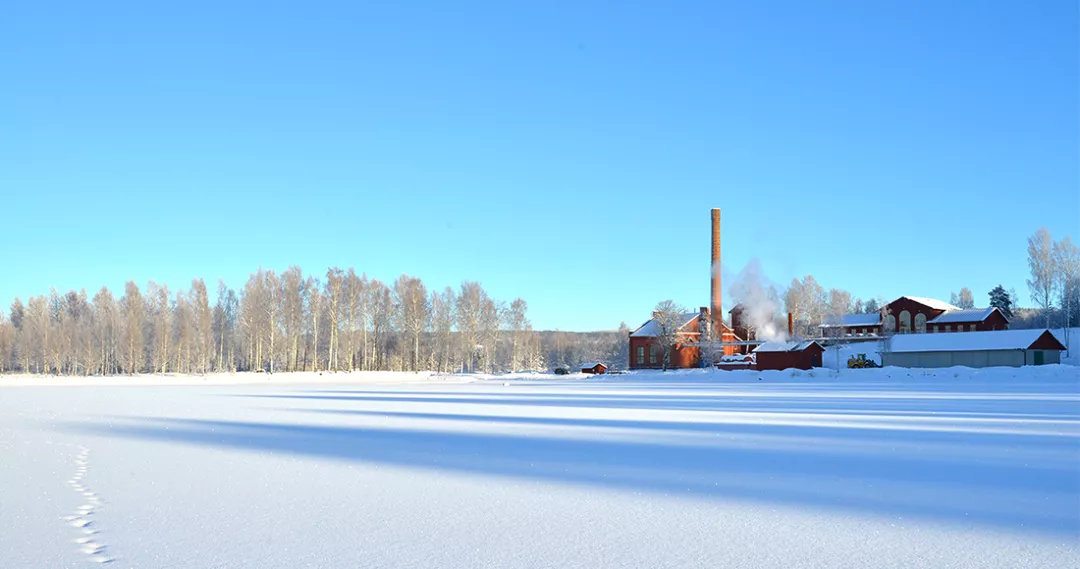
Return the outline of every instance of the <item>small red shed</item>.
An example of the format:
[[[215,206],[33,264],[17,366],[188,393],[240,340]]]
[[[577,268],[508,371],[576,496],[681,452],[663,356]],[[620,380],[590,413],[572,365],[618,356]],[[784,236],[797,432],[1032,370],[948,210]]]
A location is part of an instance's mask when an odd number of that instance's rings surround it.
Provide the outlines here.
[[[580,369],[582,373],[593,374],[602,374],[606,373],[607,367],[606,365],[600,362],[589,362],[581,364]]]
[[[822,367],[822,358],[824,351],[824,347],[814,341],[805,341],[801,342],[768,342],[757,347],[754,352],[756,359],[756,369],[761,370],[773,370],[796,369],[807,370],[817,367]]]

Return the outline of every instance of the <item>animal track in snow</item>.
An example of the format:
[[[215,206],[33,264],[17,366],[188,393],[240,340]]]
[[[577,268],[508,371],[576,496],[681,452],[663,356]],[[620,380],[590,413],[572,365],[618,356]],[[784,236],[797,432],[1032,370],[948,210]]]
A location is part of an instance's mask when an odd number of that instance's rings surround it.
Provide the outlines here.
[[[110,563],[116,559],[107,553],[107,546],[99,537],[100,533],[94,523],[93,515],[102,503],[98,495],[87,487],[83,481],[89,469],[90,461],[90,449],[80,445],[75,461],[76,469],[75,474],[66,482],[69,486],[82,500],[82,504],[76,508],[75,514],[62,517],[69,525],[79,529],[82,535],[72,540],[79,546],[78,551],[88,556],[89,561],[97,563]]]

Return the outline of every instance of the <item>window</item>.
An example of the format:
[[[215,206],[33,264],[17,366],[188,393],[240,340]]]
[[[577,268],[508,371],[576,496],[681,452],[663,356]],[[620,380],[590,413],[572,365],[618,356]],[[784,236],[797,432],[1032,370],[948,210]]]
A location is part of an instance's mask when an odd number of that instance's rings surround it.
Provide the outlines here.
[[[892,315],[887,315],[884,321],[884,327],[887,332],[893,332],[896,328],[896,318]]]
[[[637,363],[640,364],[644,364],[644,347],[640,345],[637,349]]]
[[[926,324],[927,320],[926,315],[920,313],[915,316],[915,328],[917,333],[926,333]]]
[[[936,325],[935,324],[932,328],[932,332],[935,333],[939,332],[939,327]]]
[[[649,363],[656,363],[657,361],[658,346],[652,345],[650,348]]]
[[[950,332],[951,330],[951,326],[949,325],[944,325],[943,327],[943,331],[946,332]]]
[[[969,331],[973,332],[977,331],[977,325],[975,324],[971,324],[969,328]]]
[[[900,313],[899,325],[900,323],[900,333],[907,333],[911,331],[911,316],[909,311],[905,310]]]

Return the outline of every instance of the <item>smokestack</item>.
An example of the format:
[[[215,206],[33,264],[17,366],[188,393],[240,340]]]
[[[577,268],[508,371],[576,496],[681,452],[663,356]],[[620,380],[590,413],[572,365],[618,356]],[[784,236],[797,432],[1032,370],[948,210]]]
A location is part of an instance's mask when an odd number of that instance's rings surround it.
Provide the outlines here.
[[[711,251],[711,305],[713,338],[720,339],[722,330],[721,326],[723,318],[721,276],[721,210],[714,207],[711,211],[712,230]]]
[[[793,313],[789,312],[787,313],[788,329],[788,334],[789,338],[794,337],[793,330]]]

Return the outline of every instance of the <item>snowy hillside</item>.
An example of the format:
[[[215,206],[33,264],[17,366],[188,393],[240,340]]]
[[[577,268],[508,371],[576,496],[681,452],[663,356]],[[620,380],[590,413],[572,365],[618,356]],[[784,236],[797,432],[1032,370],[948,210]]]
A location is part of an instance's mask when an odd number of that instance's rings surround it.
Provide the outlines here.
[[[1060,365],[1018,369],[860,370],[793,372],[654,372],[606,377],[440,378],[366,375],[355,383],[285,385],[270,379],[187,379],[211,385],[0,387],[0,567],[75,567],[96,561],[123,567],[859,567],[1074,567],[1080,565],[1080,380],[1075,368]]]

